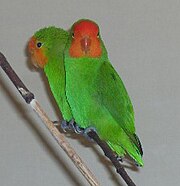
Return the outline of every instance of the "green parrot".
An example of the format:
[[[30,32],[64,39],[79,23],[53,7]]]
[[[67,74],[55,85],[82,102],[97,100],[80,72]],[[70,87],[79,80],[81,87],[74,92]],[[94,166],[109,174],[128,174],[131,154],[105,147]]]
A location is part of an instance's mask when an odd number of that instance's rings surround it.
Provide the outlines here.
[[[35,66],[42,68],[44,71],[48,80],[51,90],[60,109],[62,113],[63,118],[65,121],[69,121],[72,119],[72,115],[71,110],[67,101],[65,93],[65,72],[63,56],[64,56],[63,52],[65,48],[65,46],[69,37],[69,32],[63,30],[63,29],[58,28],[51,26],[53,27],[48,27],[41,29],[35,33],[33,37],[32,36],[28,44],[28,50],[30,54],[31,60]]]
[[[133,107],[124,85],[121,79],[109,61],[107,52],[100,35],[99,27],[96,23],[90,20],[82,19],[73,24],[70,33],[71,35],[68,41],[64,52],[65,56],[64,59],[66,75],[66,96],[72,112],[73,117],[79,128],[94,128],[102,140],[106,141],[108,143],[112,150],[116,152],[118,156],[123,157],[127,154],[140,166],[143,166],[143,162],[142,157],[143,153],[140,141],[135,132]]]

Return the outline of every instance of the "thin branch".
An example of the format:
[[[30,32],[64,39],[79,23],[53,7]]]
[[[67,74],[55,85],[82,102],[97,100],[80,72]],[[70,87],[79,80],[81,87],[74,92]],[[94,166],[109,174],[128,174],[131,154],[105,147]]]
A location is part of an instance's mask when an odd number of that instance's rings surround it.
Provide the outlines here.
[[[19,78],[12,68],[11,67],[2,53],[0,51],[0,65],[7,75],[12,82],[18,90],[19,92],[28,104],[32,101],[33,98],[34,100],[34,96],[33,93],[30,92]]]
[[[90,185],[94,186],[98,186],[100,185],[96,178],[82,160],[70,145],[66,140],[64,134],[60,133],[56,127],[54,125],[40,106],[38,102],[34,99],[34,95],[30,92],[19,78],[7,61],[3,54],[1,52],[0,54],[0,65],[10,79],[18,90],[19,92],[22,96],[25,99],[26,103],[30,104],[33,109],[38,115],[42,120],[52,135],[59,145],[66,153],[78,169],[81,173],[86,179],[89,183]]]
[[[91,131],[87,133],[90,138],[91,138],[100,146],[104,153],[107,158],[109,158],[112,163],[116,169],[117,173],[120,174],[120,175],[124,180],[127,184],[129,186],[136,186],[134,182],[132,180],[127,173],[124,168],[118,160],[116,154],[114,153],[113,152],[106,142],[101,140],[95,131]]]

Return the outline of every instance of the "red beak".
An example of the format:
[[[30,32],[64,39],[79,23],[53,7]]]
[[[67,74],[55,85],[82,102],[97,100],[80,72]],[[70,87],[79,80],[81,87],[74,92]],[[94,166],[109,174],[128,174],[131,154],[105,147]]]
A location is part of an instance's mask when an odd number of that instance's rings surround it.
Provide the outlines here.
[[[89,52],[91,43],[91,39],[87,36],[85,36],[82,40],[81,38],[81,43],[82,51],[86,53],[84,54],[87,54]]]

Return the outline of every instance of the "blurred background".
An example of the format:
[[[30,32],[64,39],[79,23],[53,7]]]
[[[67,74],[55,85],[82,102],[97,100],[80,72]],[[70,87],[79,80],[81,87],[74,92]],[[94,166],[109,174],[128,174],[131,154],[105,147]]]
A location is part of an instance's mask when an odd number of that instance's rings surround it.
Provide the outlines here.
[[[29,38],[39,29],[43,27],[53,25],[67,29],[77,20],[83,18],[88,18],[97,22],[101,29],[101,34],[109,54],[109,58],[123,80],[134,105],[136,120],[136,129],[144,148],[144,167],[137,170],[127,169],[129,174],[138,186],[153,186],[178,185],[180,162],[179,164],[180,147],[179,143],[180,121],[180,77],[179,73],[180,67],[180,2],[176,0],[159,0],[155,1],[145,0],[123,0],[115,1],[99,0],[95,1],[89,0],[63,0],[32,0],[28,1],[20,0],[13,1],[7,0],[1,0],[0,7],[0,50],[26,85],[35,95],[37,99],[53,121],[57,120],[60,115],[53,99],[47,87],[47,83],[43,75],[32,68],[28,59],[26,49]],[[70,185],[81,186],[89,185],[59,147],[45,128],[39,118],[23,100],[2,70],[0,76],[0,186],[7,186],[51,186]],[[68,140],[97,177],[103,186],[113,185],[118,186],[124,186],[125,184],[110,163],[104,156],[98,146],[75,135],[71,136],[67,135]]]

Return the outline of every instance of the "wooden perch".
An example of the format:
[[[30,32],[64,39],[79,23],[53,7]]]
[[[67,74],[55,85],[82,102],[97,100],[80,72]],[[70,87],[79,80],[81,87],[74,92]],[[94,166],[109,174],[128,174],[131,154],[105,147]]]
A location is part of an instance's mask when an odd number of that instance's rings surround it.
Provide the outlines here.
[[[33,109],[39,116],[42,120],[52,135],[59,145],[66,153],[89,183],[90,185],[94,186],[98,186],[100,185],[95,177],[90,171],[88,168],[66,140],[64,136],[64,134],[60,133],[56,127],[54,125],[40,106],[38,102],[34,99],[34,95],[29,91],[13,70],[7,61],[3,54],[0,53],[0,65],[5,72],[18,90],[26,102],[26,103],[30,104]],[[108,157],[116,169],[117,173],[122,177],[127,184],[129,186],[136,186],[129,176],[128,175],[124,168],[121,164],[117,159],[117,157],[107,144],[106,142],[102,141],[99,137],[96,132],[92,131],[88,132],[89,133],[87,134],[91,138],[100,146],[104,153],[106,157]]]

